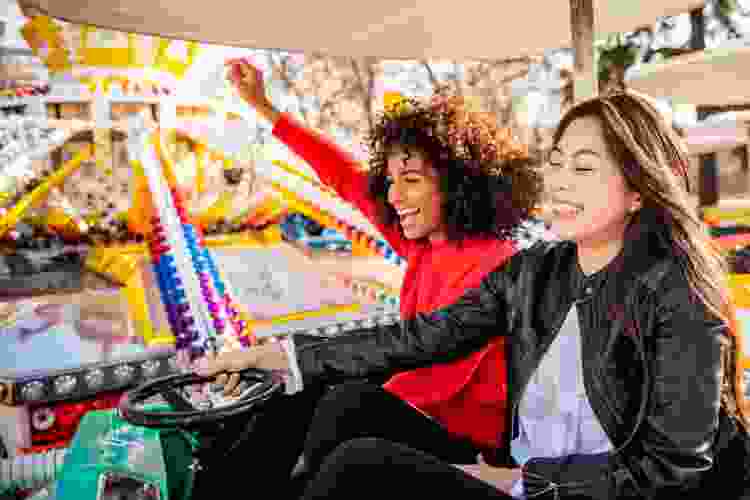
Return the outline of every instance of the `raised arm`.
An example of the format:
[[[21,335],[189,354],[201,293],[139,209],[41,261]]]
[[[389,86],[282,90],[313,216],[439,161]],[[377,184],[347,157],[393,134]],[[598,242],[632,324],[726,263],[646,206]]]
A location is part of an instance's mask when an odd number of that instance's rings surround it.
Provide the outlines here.
[[[231,66],[230,77],[233,84],[243,99],[256,109],[257,113],[273,124],[273,135],[282,142],[311,166],[316,172],[322,183],[334,190],[341,198],[355,207],[374,224],[392,247],[404,257],[404,246],[407,241],[396,227],[386,227],[378,222],[376,204],[368,193],[368,177],[353,157],[331,141],[317,134],[287,115],[278,111],[266,96],[262,74],[255,68],[240,59],[227,62]]]

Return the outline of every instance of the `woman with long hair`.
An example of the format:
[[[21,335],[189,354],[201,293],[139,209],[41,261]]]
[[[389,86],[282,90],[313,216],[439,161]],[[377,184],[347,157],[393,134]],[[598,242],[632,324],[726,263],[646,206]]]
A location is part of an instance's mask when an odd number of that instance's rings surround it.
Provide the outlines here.
[[[231,82],[241,97],[273,125],[273,135],[314,168],[321,181],[366,216],[407,264],[400,299],[401,318],[409,318],[453,303],[468,289],[478,286],[482,278],[516,252],[526,234],[540,233],[528,221],[541,196],[541,179],[526,151],[507,130],[498,126],[493,116],[473,110],[463,98],[438,92],[426,100],[406,99],[379,114],[369,137],[369,168],[366,172],[351,155],[274,107],[265,94],[262,73],[242,59],[229,61]],[[504,339],[498,337],[450,362],[403,372],[382,371],[378,380],[356,377],[358,381],[327,390],[325,384],[309,384],[306,390],[270,403],[256,422],[251,436],[229,462],[243,469],[251,459],[257,475],[274,486],[277,497],[287,495],[281,491],[302,450],[308,427],[320,397],[340,408],[368,408],[372,411],[347,420],[351,424],[326,426],[327,441],[337,443],[351,439],[367,427],[369,434],[398,440],[453,461],[473,464],[479,451],[496,449],[498,436],[506,429],[504,413],[506,399],[504,379],[497,376],[497,367],[505,363]],[[235,473],[223,460],[215,471],[221,478]],[[273,456],[253,456],[253,449],[274,449]],[[211,486],[213,473],[206,473],[201,483]],[[368,357],[366,350],[358,355]]]
[[[591,498],[675,498],[675,494],[697,497],[715,492],[736,499],[747,487],[747,464],[720,458],[732,436],[747,432],[748,422],[740,381],[740,337],[736,330],[723,261],[686,195],[687,158],[679,139],[646,98],[623,91],[585,101],[567,111],[556,131],[554,146],[544,168],[546,218],[561,241],[543,242],[515,255],[455,303],[432,313],[418,314],[397,326],[376,328],[368,335],[351,335],[321,345],[298,348],[290,357],[270,345],[211,362],[204,374],[255,366],[298,369],[305,383],[396,369],[403,370],[439,360],[449,361],[499,336],[507,339],[508,414],[512,428],[501,440],[493,461],[459,466],[406,445],[366,435],[342,444],[328,454],[303,498],[350,499],[364,492],[374,497],[443,494],[466,498]]]

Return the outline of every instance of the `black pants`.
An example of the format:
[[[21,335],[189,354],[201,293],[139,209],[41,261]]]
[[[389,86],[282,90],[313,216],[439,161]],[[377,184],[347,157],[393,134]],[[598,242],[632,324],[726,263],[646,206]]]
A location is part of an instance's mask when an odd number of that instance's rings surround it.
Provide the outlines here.
[[[226,485],[232,486],[247,480],[252,484],[253,491],[272,491],[274,499],[297,498],[305,482],[290,481],[290,475],[303,449],[306,469],[304,478],[311,478],[317,473],[326,457],[340,445],[356,438],[381,438],[400,443],[436,456],[451,463],[475,463],[478,451],[469,441],[452,437],[442,427],[401,400],[383,390],[379,384],[360,382],[349,382],[330,389],[307,387],[300,393],[271,401],[257,419],[250,435],[229,452],[222,443],[213,455],[203,461],[204,469],[198,474],[193,500],[214,500],[216,488]],[[230,445],[241,430],[227,430],[225,442]]]
[[[309,477],[317,473],[326,457],[340,445],[357,438],[379,438],[398,443],[423,451],[448,462],[460,464],[476,463],[476,458],[479,451],[470,441],[450,435],[442,426],[403,401],[382,389],[380,385],[358,382],[341,384],[326,394],[318,405],[308,432],[304,453],[307,471]]]
[[[367,498],[393,500],[404,498],[448,498],[466,500],[512,499],[509,495],[465,473],[452,465],[433,456],[397,443],[375,438],[360,438],[348,442],[340,446],[326,458],[315,478],[310,481],[303,496],[302,500],[350,500],[356,498]]]
[[[290,476],[302,452],[310,423],[316,407],[326,390],[318,387],[309,387],[296,395],[285,395],[268,402],[252,423],[247,433],[248,421],[227,422],[227,427],[221,431],[218,441],[211,447],[208,454],[200,457],[202,468],[196,475],[192,500],[216,500],[216,492],[225,487],[241,489],[250,488],[254,491],[272,491],[271,497],[281,499],[298,497],[302,485],[290,481]]]

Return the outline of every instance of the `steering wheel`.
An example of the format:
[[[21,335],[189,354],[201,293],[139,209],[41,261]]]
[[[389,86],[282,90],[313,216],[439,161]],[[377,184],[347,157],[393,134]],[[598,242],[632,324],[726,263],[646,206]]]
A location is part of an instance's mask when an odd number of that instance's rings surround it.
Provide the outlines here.
[[[150,381],[124,394],[119,406],[119,412],[123,419],[134,425],[153,428],[178,428],[195,427],[218,423],[219,421],[255,410],[268,400],[283,391],[283,380],[273,372],[257,369],[247,369],[239,373],[241,392],[237,398],[224,397],[222,387],[214,388],[209,392],[208,399],[197,405],[185,395],[184,388],[188,386],[208,383],[214,381],[218,375],[203,377],[192,373],[182,374],[173,374]],[[161,396],[171,407],[173,411],[155,410],[146,410],[142,404],[155,396]]]

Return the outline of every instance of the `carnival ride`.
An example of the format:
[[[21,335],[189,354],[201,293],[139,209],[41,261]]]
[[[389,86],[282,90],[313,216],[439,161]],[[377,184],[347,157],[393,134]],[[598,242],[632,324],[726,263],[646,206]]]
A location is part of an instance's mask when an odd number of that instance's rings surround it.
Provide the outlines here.
[[[219,112],[206,99],[174,97],[175,88],[199,46],[127,35],[122,38],[126,50],[101,43],[114,34],[33,15],[22,32],[51,72],[66,76],[38,93],[7,89],[0,97],[0,107],[13,111],[0,124],[0,158],[2,182],[0,200],[0,279],[3,285],[1,335],[5,360],[0,365],[0,466],[1,486],[33,487],[52,476],[86,413],[115,407],[125,390],[158,376],[177,372],[176,353],[187,348],[181,342],[197,332],[186,327],[192,321],[212,330],[233,328],[239,343],[275,335],[281,330],[302,330],[313,335],[337,335],[363,322],[388,321],[398,309],[398,291],[375,280],[357,278],[357,258],[385,258],[397,272],[400,262],[370,224],[327,189],[280,160],[259,169],[251,160],[234,158],[213,144],[208,130],[219,120],[230,126],[238,117]],[[349,238],[349,265],[315,269],[308,258],[346,260],[326,250],[309,252],[283,237],[278,223],[298,212]],[[149,171],[137,156],[147,149],[129,129],[128,118],[138,114],[159,132],[156,162]],[[181,228],[190,228],[180,242],[172,241],[176,228],[162,229],[176,209],[154,203],[164,198],[152,196],[164,171],[169,173],[169,194],[182,213]],[[204,266],[192,281],[193,292],[178,298],[171,291],[175,282],[189,282],[191,276],[168,265],[177,253]],[[172,44],[183,46],[185,59],[178,60],[169,52]],[[240,301],[225,300],[235,292]],[[188,303],[196,296],[205,304]]]

